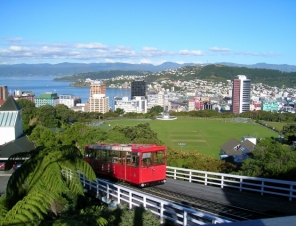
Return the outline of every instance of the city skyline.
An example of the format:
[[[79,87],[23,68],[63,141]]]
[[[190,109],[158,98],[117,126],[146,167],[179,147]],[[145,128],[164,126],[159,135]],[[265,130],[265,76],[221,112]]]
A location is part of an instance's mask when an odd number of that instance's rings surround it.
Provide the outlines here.
[[[42,2],[33,0],[28,2],[24,1],[9,2],[5,1],[0,2],[2,11],[1,15],[0,56],[0,64],[39,63],[49,63],[53,64],[65,62],[84,63],[116,62],[135,63],[150,63],[157,65],[166,62],[189,63],[206,63],[229,62],[241,64],[253,64],[257,63],[284,64],[294,65],[295,53],[294,36],[296,24],[296,2],[286,0],[282,1],[266,0],[249,2],[230,0],[197,1],[189,0],[184,2],[180,1],[161,2],[157,1],[130,1],[126,2],[112,1],[75,1],[70,3],[65,1]]]

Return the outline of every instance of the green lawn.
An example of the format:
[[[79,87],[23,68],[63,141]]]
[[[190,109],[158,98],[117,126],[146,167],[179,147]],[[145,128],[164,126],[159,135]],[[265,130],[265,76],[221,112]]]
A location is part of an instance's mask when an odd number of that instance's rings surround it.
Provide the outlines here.
[[[219,157],[220,146],[231,138],[235,138],[240,141],[243,136],[253,136],[259,138],[270,137],[272,136],[277,138],[278,134],[271,130],[257,124],[245,123],[210,119],[188,118],[179,118],[176,120],[169,121],[155,120],[117,120],[105,122],[111,126],[120,125],[127,125],[132,126],[141,123],[149,123],[153,131],[157,132],[158,138],[164,142],[166,146],[181,149],[181,146],[177,145],[180,143],[187,143],[182,148],[183,151],[192,150],[196,150],[201,153],[213,156],[214,158],[218,159]]]
[[[263,122],[265,123],[269,126],[273,127],[280,131],[282,130],[283,126],[287,125],[287,123],[283,122]]]

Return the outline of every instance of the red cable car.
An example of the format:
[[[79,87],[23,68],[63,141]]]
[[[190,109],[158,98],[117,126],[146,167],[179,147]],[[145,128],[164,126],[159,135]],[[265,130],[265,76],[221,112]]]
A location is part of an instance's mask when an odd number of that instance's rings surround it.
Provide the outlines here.
[[[90,164],[97,175],[102,175],[110,177],[136,185],[143,187],[156,184],[161,184],[166,182],[166,146],[161,146],[149,144],[103,144],[99,143],[96,144],[85,146],[85,160]]]

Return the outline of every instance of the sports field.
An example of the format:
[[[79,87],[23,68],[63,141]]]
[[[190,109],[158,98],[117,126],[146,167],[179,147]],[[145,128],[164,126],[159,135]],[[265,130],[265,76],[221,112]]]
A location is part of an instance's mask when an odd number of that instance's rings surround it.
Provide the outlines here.
[[[164,142],[166,146],[182,150],[182,151],[195,150],[201,153],[213,156],[214,158],[218,159],[219,157],[220,146],[231,138],[235,138],[240,141],[243,136],[253,136],[258,138],[271,137],[278,137],[278,134],[271,130],[257,124],[242,122],[230,121],[232,120],[225,121],[222,119],[211,119],[189,118],[179,118],[176,120],[169,121],[155,120],[114,120],[106,122],[112,126],[119,125],[127,125],[132,126],[141,123],[149,123],[152,130],[158,133],[158,138]]]

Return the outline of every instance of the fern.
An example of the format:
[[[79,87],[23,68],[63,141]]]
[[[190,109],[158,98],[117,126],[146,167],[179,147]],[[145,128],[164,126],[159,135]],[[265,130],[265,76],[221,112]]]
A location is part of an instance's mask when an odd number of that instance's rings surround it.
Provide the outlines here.
[[[7,215],[8,210],[6,206],[6,195],[2,195],[0,198],[0,224],[1,226],[5,218],[6,213]]]
[[[37,193],[32,193],[27,195],[24,199],[19,201],[11,210],[7,213],[3,222],[3,225],[12,224],[31,224],[35,225],[39,222],[35,221],[43,219],[43,214],[47,212],[50,208],[50,206],[53,200],[53,197],[49,194],[45,192],[39,192]]]
[[[5,202],[0,200],[0,225],[17,224],[35,225],[41,222],[43,216],[51,212],[57,215],[67,206],[67,203],[75,201],[76,195],[84,195],[83,191],[83,187],[77,173],[77,170],[90,180],[96,180],[96,175],[90,166],[83,158],[78,148],[74,146],[62,146],[52,148],[38,149],[31,153],[31,158],[24,162],[21,168],[13,173],[8,182]],[[69,169],[72,173],[71,178],[62,175],[62,169]],[[74,195],[65,199],[65,194],[70,193]],[[98,217],[98,223],[103,225],[104,221]],[[9,206],[4,205],[3,203],[9,203]]]

